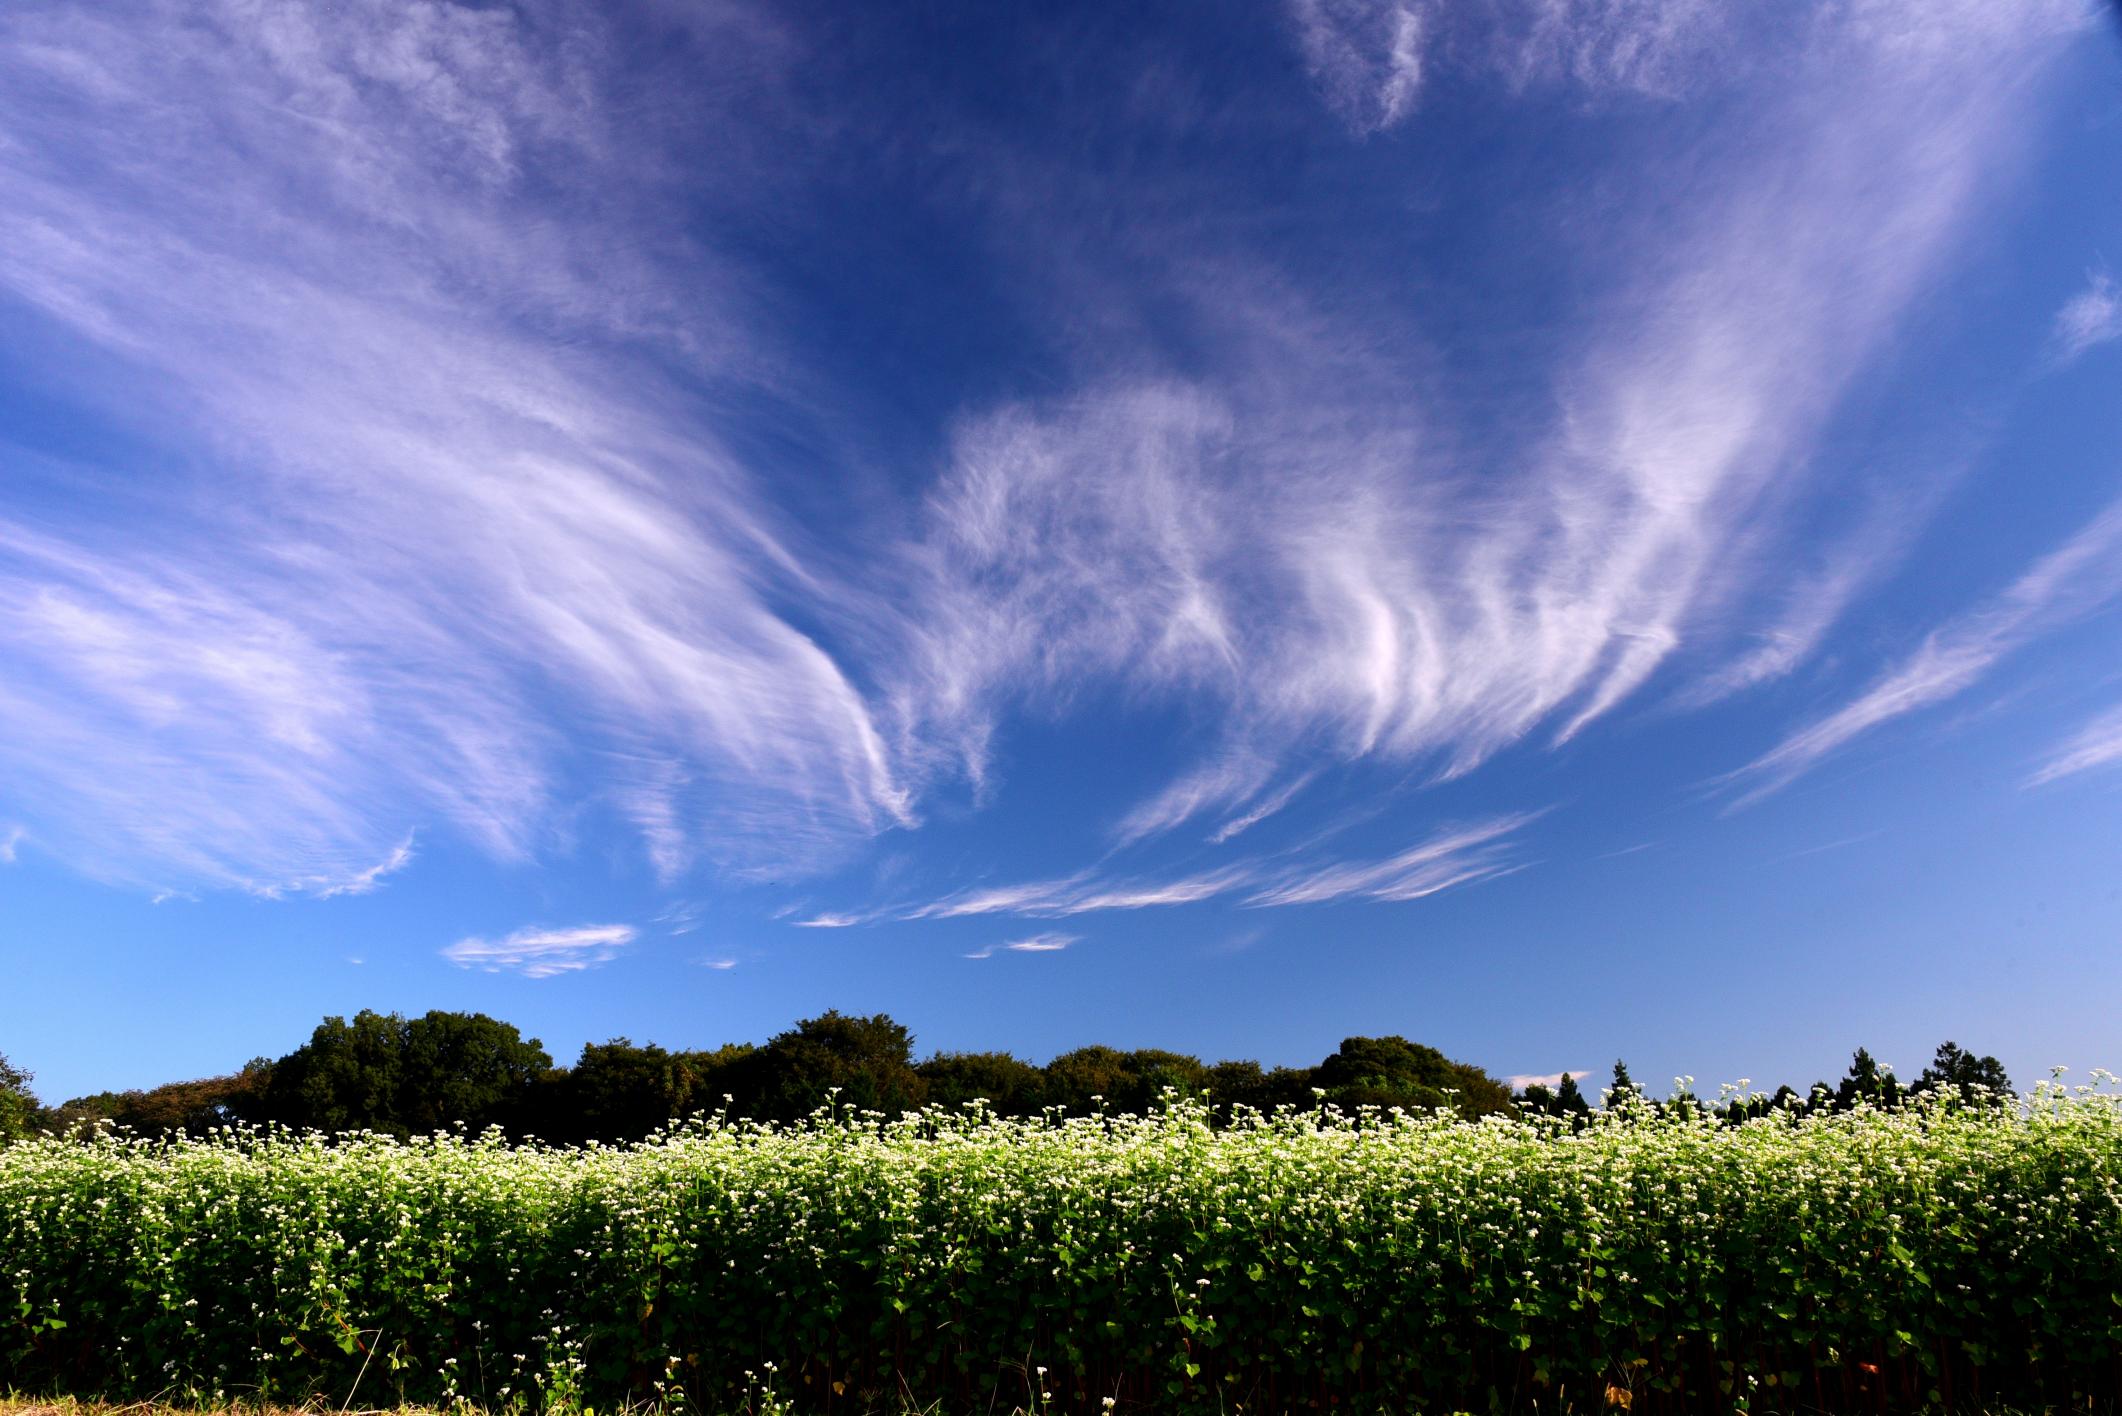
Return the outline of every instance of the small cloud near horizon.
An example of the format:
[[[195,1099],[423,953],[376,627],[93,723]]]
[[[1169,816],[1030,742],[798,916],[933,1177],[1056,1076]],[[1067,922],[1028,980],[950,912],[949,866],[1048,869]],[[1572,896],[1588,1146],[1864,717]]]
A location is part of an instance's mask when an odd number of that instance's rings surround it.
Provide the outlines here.
[[[1540,1085],[1552,1090],[1559,1087],[1564,1076],[1573,1077],[1582,1088],[1592,1073],[1590,1068],[1542,1074],[1511,1074],[1500,1079],[1513,1091],[1521,1092],[1534,1085]]]

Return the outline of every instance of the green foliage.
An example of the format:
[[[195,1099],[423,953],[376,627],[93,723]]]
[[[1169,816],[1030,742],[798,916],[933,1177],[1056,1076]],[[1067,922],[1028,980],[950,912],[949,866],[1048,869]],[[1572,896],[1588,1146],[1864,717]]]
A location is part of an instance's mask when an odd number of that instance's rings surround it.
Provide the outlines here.
[[[535,1039],[525,1041],[514,1026],[483,1015],[433,1011],[414,1019],[364,1010],[350,1022],[338,1016],[325,1018],[305,1045],[273,1065],[251,1109],[257,1118],[333,1131],[369,1130],[401,1138],[461,1124],[476,1132],[490,1125],[517,1126],[537,1083],[552,1069],[552,1059]]]
[[[41,1117],[41,1109],[35,1096],[29,1089],[34,1074],[12,1065],[4,1055],[0,1055],[0,1144],[26,1136],[35,1128]]]
[[[1314,1071],[1315,1085],[1325,1092],[1327,1101],[1345,1110],[1371,1107],[1425,1110],[1448,1106],[1469,1117],[1508,1112],[1514,1102],[1509,1089],[1469,1064],[1454,1062],[1435,1049],[1394,1035],[1380,1038],[1350,1037]]]
[[[1900,1104],[1904,1092],[1895,1076],[1880,1066],[1866,1049],[1858,1048],[1853,1057],[1851,1067],[1836,1090],[1835,1103],[1839,1109],[1848,1110],[1858,1105],[1887,1109]]]
[[[1960,1048],[1956,1042],[1946,1041],[1937,1050],[1933,1062],[1921,1075],[1914,1089],[1917,1093],[1952,1092],[1967,1104],[2008,1104],[2013,1095],[2011,1082],[2002,1065],[1994,1056],[1977,1056]]]
[[[1036,1116],[1046,1103],[1045,1073],[1009,1054],[1000,1052],[940,1053],[917,1065],[916,1070],[923,1082],[929,1104],[947,1108],[958,1108],[974,1102],[984,1102],[1000,1116]]]
[[[1058,1055],[1045,1067],[1045,1093],[1048,1103],[1080,1116],[1102,1110],[1139,1113],[1154,1106],[1167,1089],[1181,1096],[1199,1096],[1207,1087],[1210,1070],[1194,1057],[1159,1049],[1118,1050],[1107,1046],[1089,1046]]]
[[[1968,1106],[1941,1095],[1896,1112],[1779,1110],[1749,1119],[1624,1107],[1584,1118],[1287,1112],[1215,1129],[1197,1104],[1146,1117],[982,1121],[961,1113],[829,1117],[789,1130],[696,1121],[645,1147],[561,1150],[455,1137],[228,1135],[216,1142],[30,1141],[0,1152],[0,1387],[342,1404],[360,1379],[362,1403],[629,1403],[756,1409],[762,1392],[802,1410],[979,1409],[1221,1411],[1588,1409],[1917,1411],[1981,1403],[2061,1410],[2113,1405],[2122,1325],[2122,1097],[2105,1087],[2040,1090],[2020,1106]]]
[[[912,1065],[912,1034],[883,1013],[863,1019],[832,1010],[776,1036],[733,1071],[741,1114],[759,1119],[793,1121],[831,1104],[894,1114],[920,1106],[925,1084]]]
[[[238,1074],[165,1084],[151,1089],[98,1093],[70,1100],[44,1114],[42,1128],[63,1134],[106,1122],[141,1136],[156,1139],[182,1131],[198,1136],[215,1127],[236,1123],[255,1108],[268,1074],[259,1063]]]
[[[1592,1109],[1574,1075],[1563,1073],[1556,1088],[1550,1089],[1543,1082],[1529,1085],[1519,1099],[1520,1105],[1535,1114],[1563,1118],[1573,1125],[1582,1125],[1589,1120]]]

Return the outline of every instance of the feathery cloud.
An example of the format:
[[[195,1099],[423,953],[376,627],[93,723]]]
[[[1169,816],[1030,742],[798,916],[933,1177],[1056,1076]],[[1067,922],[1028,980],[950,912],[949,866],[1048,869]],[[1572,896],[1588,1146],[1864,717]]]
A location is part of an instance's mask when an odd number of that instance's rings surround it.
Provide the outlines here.
[[[318,899],[329,898],[341,895],[355,895],[368,893],[378,888],[382,878],[405,868],[413,860],[412,837],[409,836],[380,861],[341,880],[324,885],[315,892]]]
[[[1747,805],[1785,786],[1852,741],[1895,719],[1956,697],[2031,640],[2105,604],[2122,591],[2122,502],[2116,502],[2056,549],[2041,558],[2000,595],[1932,632],[1921,646],[1854,700],[1792,735],[1722,781],[1747,788],[1735,805]]]
[[[2041,785],[2084,772],[2122,764],[2122,706],[2092,719],[2078,731],[2054,747],[2043,764],[2028,778],[2027,786]]]
[[[988,946],[965,955],[967,959],[982,960],[992,957],[998,950],[1025,953],[1042,953],[1059,952],[1080,941],[1081,936],[1054,932],[1047,932]]]
[[[777,880],[837,862],[875,833],[917,825],[925,795],[959,774],[987,799],[1011,723],[1117,701],[1185,712],[1204,749],[1146,801],[1112,808],[1124,846],[1198,823],[1221,845],[1289,806],[1317,771],[1366,764],[1380,794],[1590,730],[1684,662],[1707,702],[1803,665],[1903,541],[1853,533],[1782,593],[1803,509],[1850,493],[1809,470],[1817,435],[1943,265],[2023,138],[2068,5],[1864,1],[1772,39],[1773,66],[1741,62],[1774,10],[1646,0],[1299,0],[1285,20],[1329,105],[1359,133],[1404,123],[1442,67],[1495,87],[1680,99],[1716,85],[1745,99],[1746,124],[1691,132],[1657,163],[1618,165],[1598,210],[1573,186],[1542,219],[1597,239],[1541,253],[1584,298],[1548,314],[1507,416],[1466,415],[1436,369],[1454,362],[1395,271],[1366,292],[1233,234],[1258,224],[1130,198],[1116,267],[1075,227],[1001,261],[1030,326],[1068,352],[1067,368],[945,405],[937,465],[905,467],[908,506],[851,501],[844,537],[802,515],[734,411],[805,428],[839,392],[794,343],[781,292],[721,234],[725,213],[782,209],[777,76],[793,61],[781,20],[719,6],[713,43],[686,44],[686,112],[640,106],[619,10],[589,18],[543,0],[508,7],[121,0],[115,9],[29,3],[0,15],[0,293],[29,312],[49,376],[172,470],[166,483],[50,466],[24,475],[97,493],[0,504],[0,783],[41,850],[128,884],[326,894],[373,887],[415,830],[440,823],[499,859],[535,857],[587,800],[629,821],[658,874],[673,880],[704,861]],[[937,900],[915,916],[1133,909],[1207,899],[1406,898],[1510,869],[1476,841],[1448,860],[1250,862],[1191,874],[1075,875]],[[967,134],[953,223],[1048,230],[1092,175]],[[999,222],[1001,192],[1045,217]],[[1170,338],[1140,332],[1149,308],[1170,311]]]
[[[1522,812],[1442,829],[1415,845],[1386,858],[1321,864],[1252,858],[1203,872],[1166,879],[1102,878],[1090,872],[1060,879],[969,889],[898,913],[905,920],[961,918],[997,914],[1025,917],[1065,917],[1101,911],[1169,907],[1240,895],[1246,905],[1260,907],[1311,904],[1358,897],[1381,901],[1407,901],[1525,868],[1510,858],[1519,832],[1546,813]]]
[[[2118,291],[2111,275],[2102,269],[2090,275],[2086,288],[2078,292],[2060,308],[2055,319],[2051,338],[2058,364],[2072,362],[2092,348],[2122,338],[2122,291]]]
[[[1443,831],[1421,843],[1384,860],[1344,862],[1313,869],[1303,869],[1247,898],[1246,904],[1262,906],[1313,904],[1355,897],[1381,901],[1405,901],[1423,898],[1456,887],[1524,870],[1525,864],[1510,859],[1514,836],[1542,813],[1518,813]]]
[[[639,932],[630,925],[610,924],[555,929],[534,927],[520,929],[495,942],[471,936],[443,948],[441,956],[460,967],[494,973],[512,972],[535,980],[588,969],[613,960],[622,947],[633,942]]]
[[[1407,0],[1293,0],[1290,7],[1304,58],[1328,105],[1359,135],[1391,128],[1412,110],[1422,82],[1426,7]]]
[[[114,364],[83,388],[142,436],[211,447],[213,494],[74,498],[65,517],[0,522],[0,649],[34,672],[10,674],[0,756],[38,829],[88,868],[113,877],[281,889],[291,880],[354,880],[418,818],[438,812],[500,856],[528,853],[572,764],[554,718],[592,725],[615,805],[636,821],[666,875],[718,849],[792,867],[908,813],[864,700],[831,656],[765,604],[773,586],[803,575],[753,484],[638,347],[682,351],[694,376],[755,385],[759,343],[731,313],[733,277],[705,252],[672,270],[658,252],[684,243],[663,212],[653,128],[615,129],[614,69],[598,28],[545,11],[378,3],[282,8],[135,0],[115,10],[17,6],[0,25],[0,289]],[[744,71],[759,59],[734,35],[703,50]],[[140,516],[156,524],[152,543],[130,544]]]

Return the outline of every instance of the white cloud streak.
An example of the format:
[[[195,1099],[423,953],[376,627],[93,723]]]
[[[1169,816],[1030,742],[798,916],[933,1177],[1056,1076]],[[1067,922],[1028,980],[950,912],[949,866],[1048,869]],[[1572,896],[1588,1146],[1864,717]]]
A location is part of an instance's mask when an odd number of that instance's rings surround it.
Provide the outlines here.
[[[1735,804],[1747,805],[1785,786],[1855,740],[1896,719],[1954,698],[1986,676],[1996,665],[2030,641],[2107,603],[2122,591],[2122,502],[2114,503],[2060,547],[2041,558],[1997,598],[1933,631],[1921,646],[1854,700],[1797,732],[1725,780],[1748,788]]]
[[[12,865],[17,862],[19,845],[26,837],[26,831],[18,826],[13,826],[0,833],[0,864]]]
[[[997,951],[1028,953],[1048,953],[1061,951],[1080,941],[1081,936],[1054,932],[1046,932],[985,947],[965,955],[966,959],[981,960],[993,957]]]
[[[1195,903],[1225,895],[1248,884],[1255,877],[1251,867],[1232,866],[1168,880],[1102,880],[1087,872],[1067,879],[971,889],[903,912],[901,919],[946,919],[1001,914],[1035,917],[1062,917],[1107,910],[1130,910]]]
[[[1383,901],[1413,901],[1458,886],[1509,874],[1526,867],[1512,858],[1518,834],[1545,813],[1523,812],[1441,829],[1418,844],[1384,859],[1320,866],[1257,858],[1167,880],[1099,878],[1089,871],[1066,879],[977,888],[896,913],[903,920],[946,919],[993,915],[1065,917],[1102,911],[1168,907],[1239,896],[1247,906],[1269,907],[1320,903],[1355,898]]]
[[[2122,765],[2122,706],[2093,719],[2053,749],[2046,760],[2028,779],[2027,786],[2042,785],[2084,772]]]
[[[1448,830],[1391,857],[1374,862],[1348,862],[1299,873],[1250,896],[1245,903],[1261,907],[1312,904],[1355,898],[1383,901],[1407,901],[1427,897],[1451,888],[1513,873],[1526,867],[1511,859],[1512,838],[1538,815],[1523,812]]]
[[[590,969],[615,959],[620,949],[636,940],[638,931],[630,925],[610,924],[559,928],[525,927],[495,942],[471,936],[443,948],[441,956],[461,968],[514,973],[536,980]]]
[[[356,895],[370,893],[378,887],[382,879],[403,869],[413,861],[412,839],[410,835],[380,861],[364,870],[358,871],[342,880],[326,884],[315,892],[317,898],[330,898],[342,895]]]

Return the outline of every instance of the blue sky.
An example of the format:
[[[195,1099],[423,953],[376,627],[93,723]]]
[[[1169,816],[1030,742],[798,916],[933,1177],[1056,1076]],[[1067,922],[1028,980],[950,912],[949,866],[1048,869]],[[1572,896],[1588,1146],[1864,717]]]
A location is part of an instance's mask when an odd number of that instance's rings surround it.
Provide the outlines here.
[[[2122,50],[2114,23],[2081,0],[1841,0],[1804,7],[1704,0],[1295,0],[1279,5],[892,6],[27,0],[0,15],[0,1039],[48,1098],[211,1073],[292,1048],[326,1012],[476,1008],[523,1024],[559,1056],[619,1033],[682,1047],[764,1036],[825,1007],[894,1013],[927,1049],[1006,1047],[1036,1059],[1091,1041],[1308,1063],[1352,1033],[1404,1033],[1508,1076],[1587,1070],[1803,1085],[1863,1046],[1912,1073],[1944,1037],[2001,1057],[2019,1080],[2122,1060]]]

